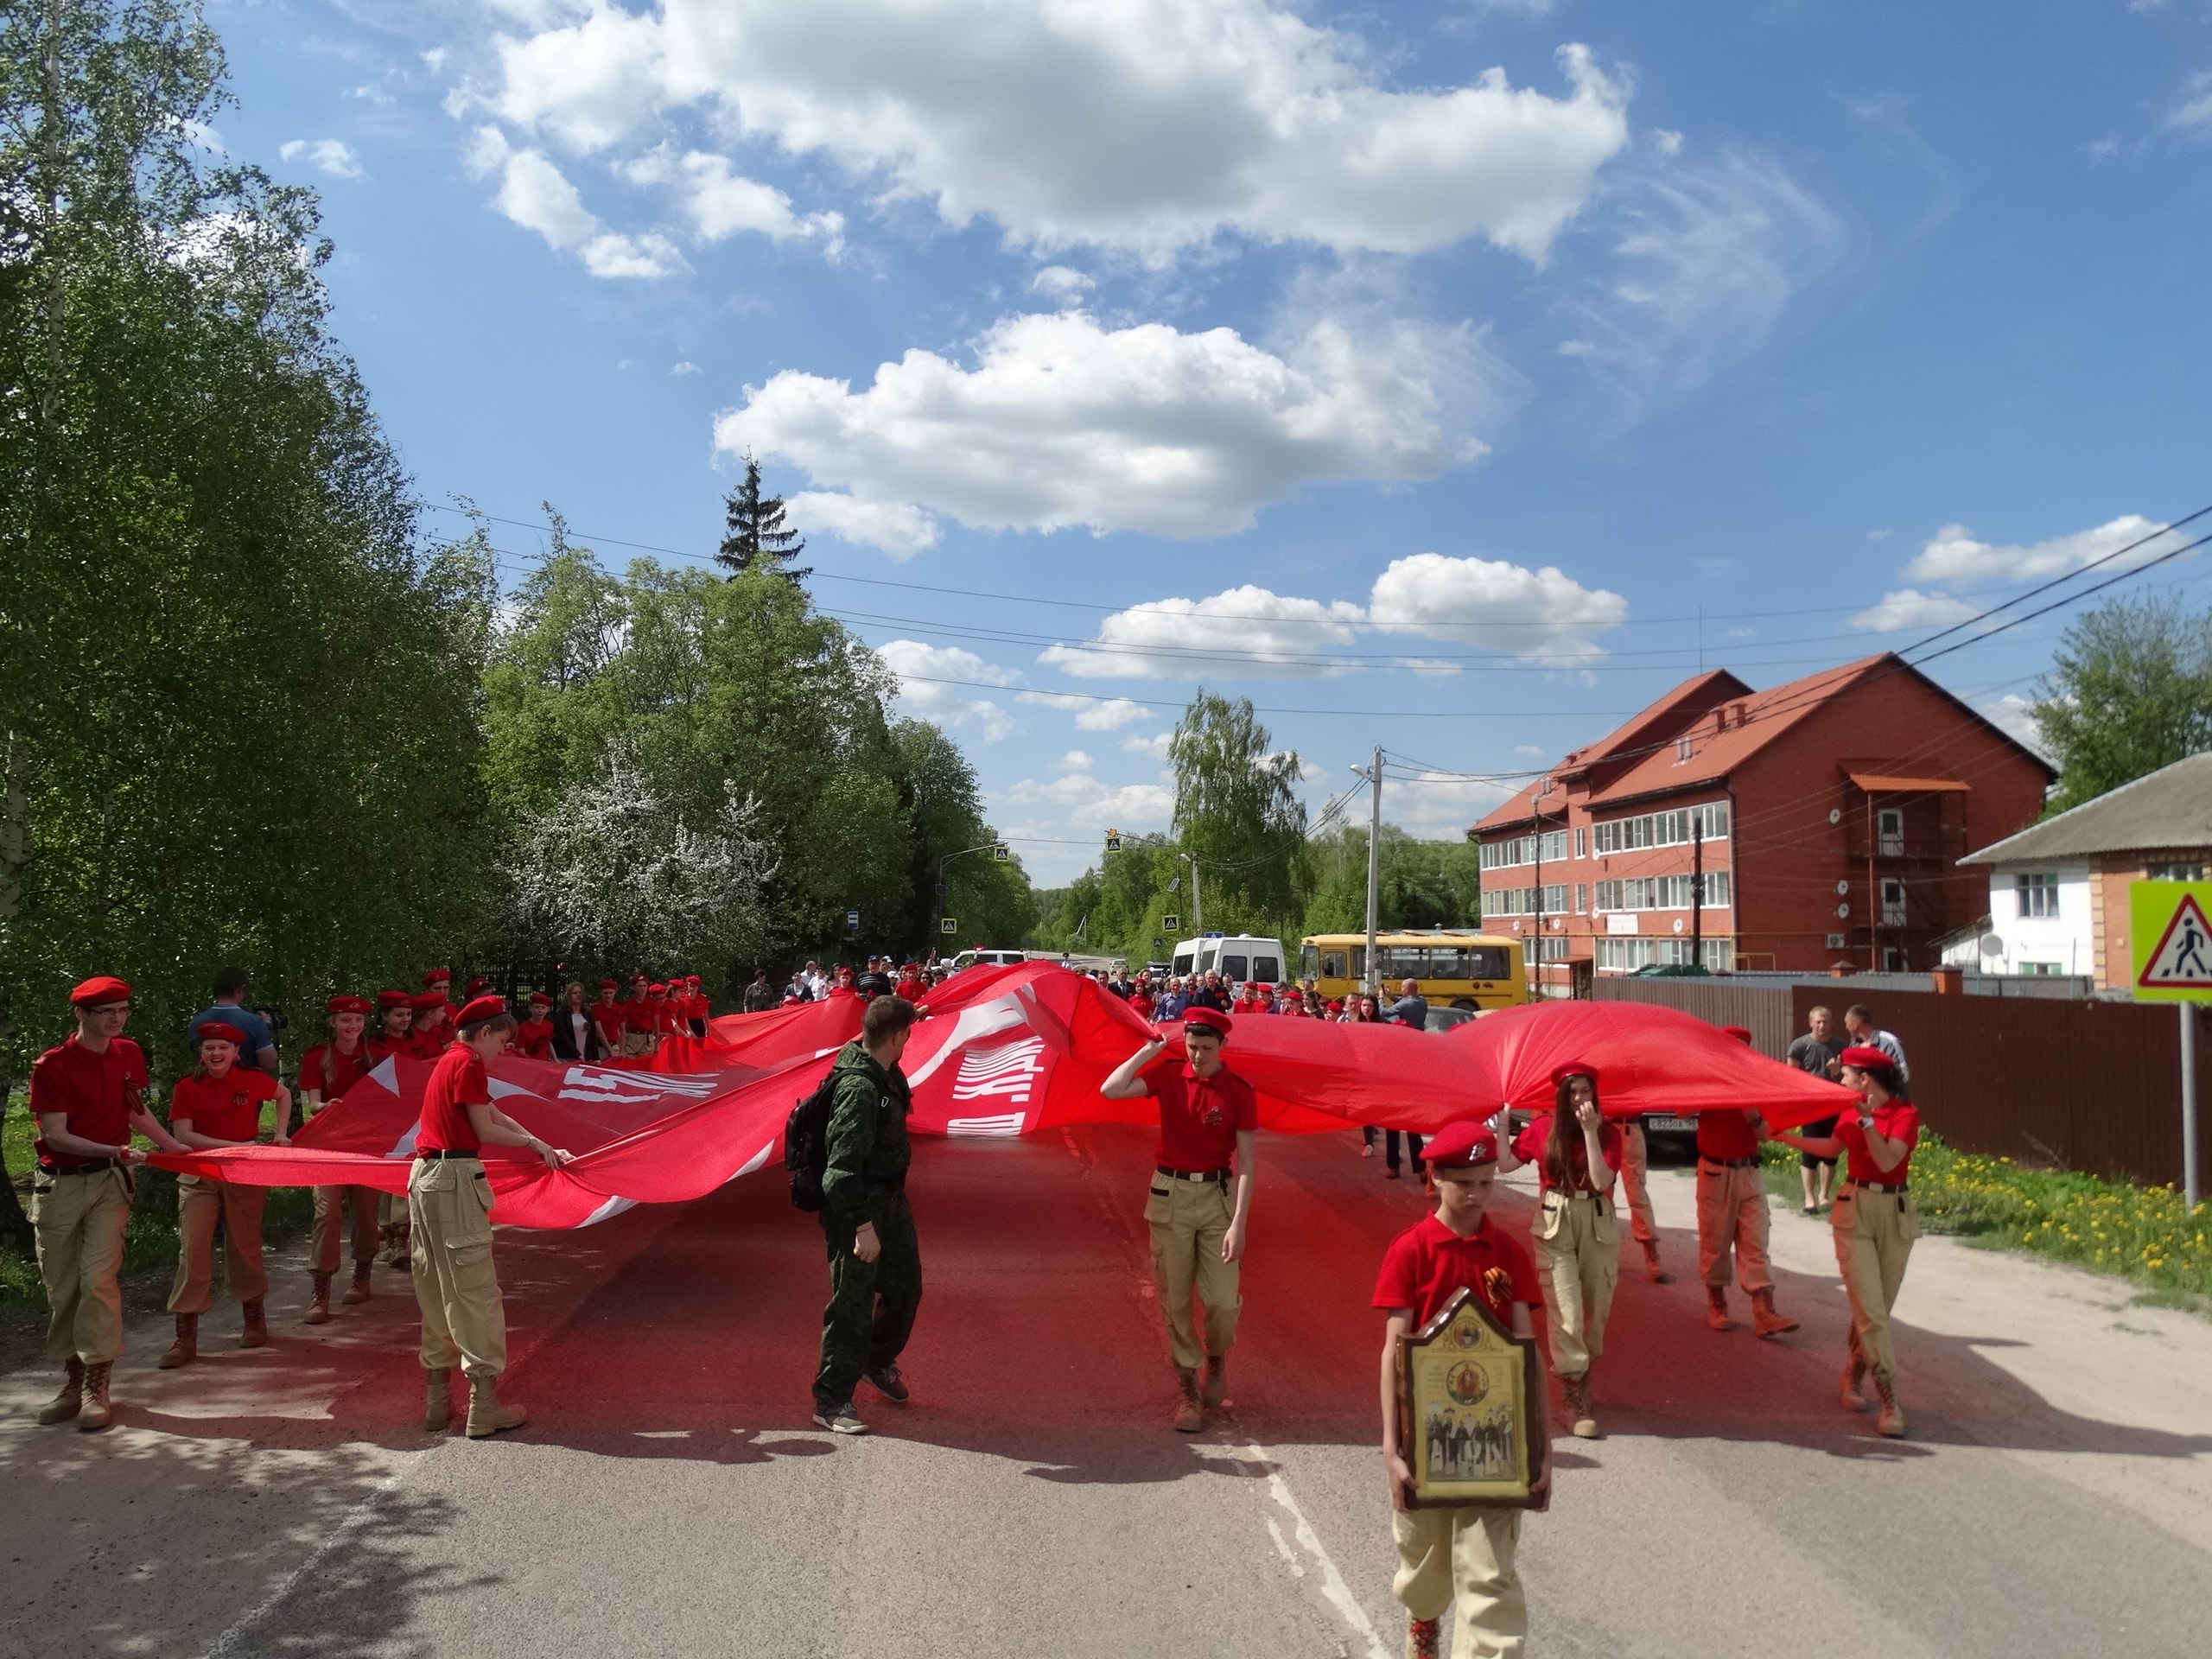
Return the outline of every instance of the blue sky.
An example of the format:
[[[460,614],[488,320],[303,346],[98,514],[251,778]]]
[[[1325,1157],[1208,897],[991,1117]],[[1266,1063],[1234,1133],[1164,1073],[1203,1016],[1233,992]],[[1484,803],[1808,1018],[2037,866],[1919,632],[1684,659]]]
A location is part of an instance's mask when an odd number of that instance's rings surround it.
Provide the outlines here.
[[[739,453],[750,447],[809,531],[816,593],[905,674],[906,704],[957,733],[1033,876],[1058,882],[1090,861],[1103,830],[1164,828],[1163,737],[1196,683],[1251,696],[1325,800],[1376,743],[1449,776],[1392,783],[1385,813],[1423,835],[1455,835],[1504,791],[1485,778],[1546,762],[1706,664],[1766,684],[1924,634],[2212,501],[2203,387],[2212,169],[2212,3],[2094,0],[2044,5],[1488,0],[1365,8],[1262,0],[632,0],[627,6],[554,0],[210,0],[240,102],[216,124],[227,150],[323,193],[338,329],[424,496],[537,524],[549,499],[613,563],[633,543],[709,554]],[[2016,721],[2066,613],[1948,656],[1930,671],[1994,717]],[[2188,556],[2144,579],[2204,600],[2205,566]],[[501,524],[517,573],[543,538]]]

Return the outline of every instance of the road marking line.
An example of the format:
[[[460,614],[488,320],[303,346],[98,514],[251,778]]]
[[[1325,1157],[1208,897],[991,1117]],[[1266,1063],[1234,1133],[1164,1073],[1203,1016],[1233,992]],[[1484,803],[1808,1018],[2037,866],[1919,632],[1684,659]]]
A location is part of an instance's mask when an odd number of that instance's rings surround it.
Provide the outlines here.
[[[365,1525],[382,1500],[398,1486],[404,1470],[397,1470],[378,1481],[346,1516],[329,1536],[292,1571],[270,1595],[224,1631],[205,1652],[201,1659],[217,1659],[233,1651],[238,1643],[286,1599],[300,1584],[315,1573],[330,1555]]]
[[[1370,1659],[1393,1659],[1377,1631],[1313,1529],[1278,1467],[1268,1474],[1268,1494],[1289,1516],[1297,1543],[1311,1556],[1319,1573],[1319,1590],[1323,1597],[1335,1608],[1356,1637],[1365,1638]],[[1279,1548],[1290,1555],[1274,1516],[1267,1516],[1267,1524]],[[1262,1447],[1255,1443],[1249,1447],[1250,1459],[1263,1465],[1269,1461]]]
[[[1287,1567],[1294,1577],[1302,1578],[1306,1576],[1306,1569],[1281,1531],[1276,1521],[1271,1515],[1264,1518],[1267,1528]]]

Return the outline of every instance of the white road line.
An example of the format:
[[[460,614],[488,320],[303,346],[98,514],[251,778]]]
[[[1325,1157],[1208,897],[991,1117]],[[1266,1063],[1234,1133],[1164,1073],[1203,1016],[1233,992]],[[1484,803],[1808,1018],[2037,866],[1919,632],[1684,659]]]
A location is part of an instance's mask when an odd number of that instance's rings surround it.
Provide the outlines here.
[[[1293,1522],[1293,1536],[1318,1568],[1319,1593],[1336,1609],[1355,1637],[1365,1639],[1370,1659],[1392,1659],[1391,1654],[1311,1525],[1278,1467],[1268,1474],[1268,1493]],[[1266,1517],[1268,1529],[1287,1559],[1292,1557],[1274,1516]],[[1255,1443],[1248,1448],[1250,1460],[1262,1465],[1269,1461],[1263,1449]],[[1294,1570],[1305,1576],[1294,1560]]]
[[[346,1515],[330,1535],[289,1574],[273,1592],[224,1631],[205,1652],[201,1659],[217,1659],[233,1651],[240,1640],[283,1602],[300,1584],[314,1574],[335,1550],[346,1542],[369,1522],[380,1502],[398,1486],[403,1471],[396,1471],[378,1482]]]

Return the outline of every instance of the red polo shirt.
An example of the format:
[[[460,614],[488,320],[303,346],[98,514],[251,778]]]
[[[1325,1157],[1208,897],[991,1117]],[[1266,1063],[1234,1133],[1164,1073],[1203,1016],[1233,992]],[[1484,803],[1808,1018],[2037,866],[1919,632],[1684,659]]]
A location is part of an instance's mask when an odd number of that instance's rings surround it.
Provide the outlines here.
[[[488,1076],[483,1061],[466,1045],[455,1044],[440,1058],[426,1085],[416,1141],[416,1151],[477,1151],[480,1143],[467,1108],[473,1103],[491,1103]]]
[[[628,1032],[651,1035],[658,1029],[658,1010],[649,998],[641,998],[621,1005],[624,1017],[624,1027]]]
[[[249,1142],[258,1139],[263,1103],[276,1098],[280,1086],[276,1079],[253,1068],[236,1065],[221,1078],[193,1073],[178,1079],[172,1094],[168,1121],[172,1128],[188,1121],[199,1134],[226,1141]]]
[[[599,1031],[603,1044],[611,1051],[620,1049],[626,1022],[626,1006],[619,1001],[594,1003],[588,1007],[591,1016]]]
[[[1747,1113],[1733,1109],[1709,1109],[1697,1115],[1697,1147],[1700,1157],[1725,1163],[1759,1157],[1759,1140],[1752,1130]]]
[[[99,1053],[83,1046],[73,1034],[62,1044],[47,1051],[33,1066],[29,1082],[29,1108],[35,1119],[40,1115],[63,1115],[68,1133],[104,1145],[128,1145],[131,1114],[143,1105],[149,1078],[143,1053],[133,1040],[118,1037]],[[39,1165],[50,1170],[84,1167],[92,1160],[50,1152],[41,1136],[34,1139]]]
[[[518,1023],[514,1044],[517,1051],[525,1058],[545,1059],[551,1058],[551,1044],[554,1027],[551,1020],[527,1020]]]
[[[1155,1161],[1170,1168],[1195,1173],[1229,1167],[1232,1163],[1236,1133],[1256,1129],[1256,1097],[1249,1084],[1224,1066],[1210,1077],[1199,1078],[1186,1064],[1165,1066],[1145,1077],[1146,1084],[1160,1107],[1160,1129]]]
[[[1896,1166],[1885,1172],[1878,1165],[1868,1150],[1866,1132],[1860,1128],[1856,1112],[1847,1113],[1837,1124],[1834,1138],[1843,1144],[1847,1155],[1847,1174],[1851,1182],[1897,1185],[1907,1183],[1913,1151],[1916,1147],[1921,1116],[1911,1103],[1893,1101],[1872,1111],[1876,1130],[1888,1139],[1904,1142],[1905,1154]]]
[[[1555,1185],[1544,1163],[1544,1151],[1554,1114],[1546,1111],[1534,1117],[1514,1141],[1512,1148],[1517,1159],[1537,1168],[1541,1186],[1548,1191]],[[1580,1191],[1610,1192],[1613,1176],[1621,1168],[1622,1141],[1618,1129],[1610,1120],[1602,1125],[1599,1141],[1607,1174],[1602,1186],[1592,1178],[1583,1182]]]
[[[378,1063],[379,1057],[365,1035],[349,1056],[331,1042],[310,1047],[302,1058],[299,1075],[301,1090],[318,1092],[326,1103],[337,1099]]]
[[[1472,1234],[1462,1238],[1433,1213],[1396,1237],[1385,1251],[1372,1304],[1382,1309],[1411,1308],[1415,1329],[1426,1324],[1463,1287],[1484,1298],[1491,1313],[1510,1331],[1514,1304],[1540,1306],[1544,1300],[1531,1252],[1521,1241],[1483,1216]]]

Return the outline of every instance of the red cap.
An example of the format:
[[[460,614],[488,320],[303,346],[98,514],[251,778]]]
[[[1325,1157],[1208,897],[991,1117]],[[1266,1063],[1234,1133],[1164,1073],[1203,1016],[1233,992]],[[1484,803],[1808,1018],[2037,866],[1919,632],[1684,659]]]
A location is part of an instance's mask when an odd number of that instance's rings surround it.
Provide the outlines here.
[[[617,980],[608,977],[598,981],[599,988],[605,989],[620,989],[620,987]]]
[[[1227,1013],[1201,1005],[1189,1009],[1183,1015],[1186,1036],[1192,1031],[1210,1032],[1220,1040],[1226,1041],[1234,1023]]]
[[[88,1007],[118,1001],[127,1001],[130,996],[130,987],[127,982],[111,976],[101,976],[86,980],[73,990],[70,1000],[73,1006]]]
[[[452,977],[451,969],[443,968],[436,968],[424,972],[421,982],[426,986],[437,982],[443,982],[449,984]]]
[[[532,1007],[542,1006],[551,1007],[553,999],[550,993],[541,990],[532,993],[530,1001]]]
[[[1894,1071],[1896,1065],[1894,1058],[1884,1050],[1870,1045],[1853,1045],[1844,1048],[1839,1057],[1840,1065],[1858,1069],[1879,1068]]]
[[[341,995],[328,998],[326,1007],[327,1014],[358,1014],[365,1015],[372,1012],[372,1006],[366,999],[356,995]]]
[[[490,981],[485,976],[477,976],[470,979],[467,988],[467,996],[472,998],[489,986]]]
[[[447,1000],[442,992],[428,992],[413,995],[409,999],[410,1006],[419,1012],[443,1007]]]
[[[493,1019],[509,1013],[505,999],[496,995],[482,995],[469,1001],[461,1010],[456,1020],[456,1025],[466,1026]]]
[[[1724,1033],[1735,1039],[1748,1047],[1753,1044],[1753,1033],[1747,1028],[1738,1026],[1727,1026],[1720,1028]]]
[[[378,1007],[384,1009],[412,1006],[413,998],[410,994],[402,989],[388,988],[379,992],[377,1000]]]
[[[696,975],[690,975],[685,977],[685,983],[691,987],[698,987],[702,983],[701,976]]]
[[[1429,1140],[1424,1150],[1424,1162],[1431,1168],[1477,1168],[1496,1164],[1499,1152],[1494,1133],[1476,1120],[1460,1119],[1449,1123]]]
[[[201,1043],[210,1040],[225,1041],[241,1047],[246,1040],[245,1033],[237,1027],[223,1021],[213,1021],[200,1027],[195,1034],[198,1041]]]
[[[1580,1059],[1570,1059],[1555,1065],[1550,1074],[1550,1080],[1555,1088],[1563,1084],[1571,1077],[1582,1076],[1590,1078],[1594,1089],[1599,1080],[1599,1071],[1596,1066]]]
[[[631,983],[635,984],[648,983],[648,976],[643,973],[635,973],[632,977]]]
[[[669,988],[663,982],[652,982],[647,986],[648,995],[665,995]]]
[[[1325,1005],[1327,1011],[1333,1013],[1339,1013],[1343,1011],[1344,1004],[1341,1000],[1332,999]]]

